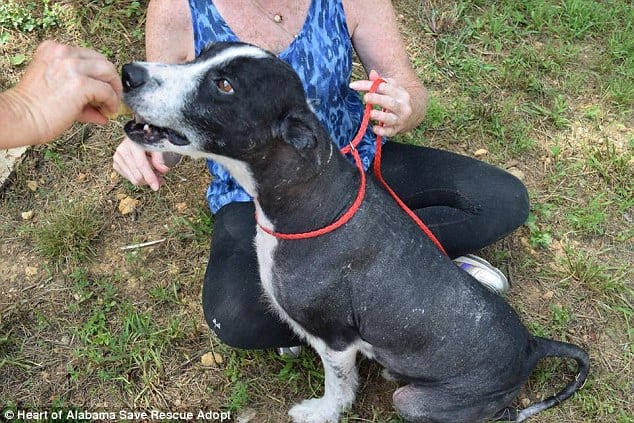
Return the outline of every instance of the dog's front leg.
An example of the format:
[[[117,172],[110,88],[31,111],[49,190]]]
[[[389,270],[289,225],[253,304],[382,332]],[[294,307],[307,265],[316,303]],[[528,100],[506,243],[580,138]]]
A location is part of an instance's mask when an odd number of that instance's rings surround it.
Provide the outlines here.
[[[289,413],[294,423],[337,423],[341,412],[352,404],[355,398],[358,381],[357,371],[355,363],[357,348],[352,346],[343,351],[336,351],[329,348],[321,341],[311,343],[320,356],[324,365],[325,381],[324,395],[320,398],[305,400],[291,408]]]

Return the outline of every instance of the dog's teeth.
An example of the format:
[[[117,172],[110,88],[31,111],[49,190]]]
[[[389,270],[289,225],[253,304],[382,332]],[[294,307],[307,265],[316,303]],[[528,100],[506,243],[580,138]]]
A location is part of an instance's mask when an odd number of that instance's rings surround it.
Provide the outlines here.
[[[143,128],[144,132],[146,133],[150,133],[151,131],[149,124],[146,123]]]

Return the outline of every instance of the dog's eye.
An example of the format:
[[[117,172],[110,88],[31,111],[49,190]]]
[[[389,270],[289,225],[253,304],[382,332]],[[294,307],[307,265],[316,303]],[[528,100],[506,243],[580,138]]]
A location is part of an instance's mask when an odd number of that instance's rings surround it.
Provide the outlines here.
[[[220,91],[224,92],[225,93],[230,94],[234,92],[234,90],[231,84],[225,79],[220,79],[216,81],[216,84]]]

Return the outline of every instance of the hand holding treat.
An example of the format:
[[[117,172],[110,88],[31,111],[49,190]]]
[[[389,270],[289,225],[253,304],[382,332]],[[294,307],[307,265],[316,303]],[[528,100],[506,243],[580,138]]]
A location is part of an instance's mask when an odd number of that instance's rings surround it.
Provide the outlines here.
[[[0,95],[0,129],[0,148],[9,148],[14,146],[46,143],[58,136],[76,121],[104,124],[108,121],[106,114],[113,115],[118,114],[121,102],[122,86],[116,67],[101,54],[93,50],[68,46],[51,41],[44,41],[38,48],[21,81],[13,88]]]

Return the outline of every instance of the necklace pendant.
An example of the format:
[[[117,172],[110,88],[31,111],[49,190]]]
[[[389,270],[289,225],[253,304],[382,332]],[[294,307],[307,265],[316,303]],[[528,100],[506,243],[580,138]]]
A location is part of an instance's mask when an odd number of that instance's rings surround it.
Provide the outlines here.
[[[283,21],[283,16],[280,14],[275,14],[273,17],[274,22],[278,23],[282,23]]]

